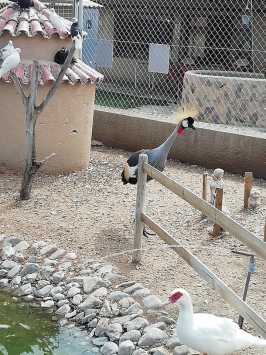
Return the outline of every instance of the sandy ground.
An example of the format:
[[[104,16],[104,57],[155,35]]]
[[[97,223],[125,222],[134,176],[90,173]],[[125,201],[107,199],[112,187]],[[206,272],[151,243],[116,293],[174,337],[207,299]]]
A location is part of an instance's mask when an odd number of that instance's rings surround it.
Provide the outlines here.
[[[131,153],[120,150],[103,147],[92,147],[89,167],[82,172],[65,175],[37,175],[33,183],[32,196],[29,201],[22,202],[18,200],[21,178],[16,174],[0,174],[0,233],[5,233],[10,236],[19,236],[30,243],[40,240],[48,240],[69,251],[75,251],[82,257],[96,257],[104,264],[113,264],[129,280],[140,282],[163,300],[167,298],[170,292],[177,287],[182,287],[188,290],[192,298],[195,311],[214,313],[218,315],[230,317],[237,321],[238,315],[204,280],[173,251],[165,248],[165,244],[156,236],[144,237],[142,261],[139,265],[132,264],[133,225],[136,194],[136,186],[130,185],[123,186],[120,176],[124,163]],[[148,184],[146,213],[180,242],[187,247],[241,297],[245,286],[249,257],[233,254],[230,250],[248,251],[242,243],[231,235],[222,235],[214,238],[210,233],[213,225],[211,221],[201,222],[201,213],[177,196],[167,190],[154,180]],[[263,240],[266,209],[266,180],[254,180],[254,185],[261,191],[261,205],[255,210],[243,210],[244,177],[225,172],[224,179],[225,185],[224,189],[227,206],[232,218]],[[199,196],[202,192],[202,174],[207,172],[211,181],[211,170],[196,166],[191,166],[173,161],[168,161],[165,173]],[[249,285],[247,302],[266,320],[266,303],[265,299],[266,283],[266,263],[262,258],[255,256],[256,268]],[[264,355],[266,350],[248,350],[235,354]],[[172,305],[168,309],[170,316],[177,318],[178,308]],[[248,324],[244,323],[244,329],[257,334]]]

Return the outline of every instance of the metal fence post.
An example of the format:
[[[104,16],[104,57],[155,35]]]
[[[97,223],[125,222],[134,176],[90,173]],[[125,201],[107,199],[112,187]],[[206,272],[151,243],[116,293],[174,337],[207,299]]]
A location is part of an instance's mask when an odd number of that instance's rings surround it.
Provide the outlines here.
[[[143,166],[144,162],[148,162],[148,156],[145,154],[139,154],[138,173],[137,193],[136,202],[135,217],[134,234],[133,247],[132,262],[141,262],[141,252],[143,232],[144,224],[141,218],[141,214],[144,213],[145,207],[146,188],[147,174],[143,172]]]

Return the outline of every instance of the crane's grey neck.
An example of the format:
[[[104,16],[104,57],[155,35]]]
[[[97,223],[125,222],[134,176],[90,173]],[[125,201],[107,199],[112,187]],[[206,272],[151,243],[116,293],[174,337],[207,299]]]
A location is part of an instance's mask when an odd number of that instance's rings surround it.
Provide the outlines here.
[[[161,146],[159,147],[161,151],[163,151],[166,155],[167,156],[171,147],[177,136],[177,132],[181,124],[182,123],[178,123],[175,128],[171,135],[167,138],[165,142],[161,144]]]

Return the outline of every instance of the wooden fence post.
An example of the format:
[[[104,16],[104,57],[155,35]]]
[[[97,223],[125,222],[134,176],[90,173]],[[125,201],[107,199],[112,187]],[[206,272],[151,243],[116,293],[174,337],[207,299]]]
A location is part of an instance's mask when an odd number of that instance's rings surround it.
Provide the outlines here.
[[[223,199],[223,189],[221,188],[216,188],[216,192],[215,207],[218,209],[222,211]],[[221,232],[221,226],[220,226],[216,223],[215,222],[213,229],[213,236],[219,236]]]
[[[134,249],[132,256],[132,262],[141,262],[141,250],[134,250],[136,249],[141,249],[142,245],[142,241],[144,224],[141,217],[142,213],[144,213],[145,208],[146,186],[147,178],[147,174],[143,172],[143,166],[144,162],[148,162],[148,156],[145,154],[139,154],[138,172],[137,193],[136,201],[135,218],[134,232],[133,249]]]
[[[206,202],[207,198],[207,178],[208,174],[206,173],[203,174],[203,179],[202,194],[202,200],[203,198]],[[203,219],[207,217],[203,214],[202,213],[201,219]]]
[[[253,183],[253,173],[251,172],[245,172],[245,176],[244,191],[244,209],[248,207],[248,200]]]

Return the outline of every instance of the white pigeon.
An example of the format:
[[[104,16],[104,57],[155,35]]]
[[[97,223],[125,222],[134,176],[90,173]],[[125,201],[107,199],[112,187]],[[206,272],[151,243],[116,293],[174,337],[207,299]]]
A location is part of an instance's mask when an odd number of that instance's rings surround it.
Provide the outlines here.
[[[15,68],[19,64],[20,60],[20,55],[21,51],[19,48],[15,48],[12,54],[7,57],[3,62],[0,68],[0,78],[1,78],[3,74],[4,74]]]
[[[63,19],[57,14],[53,8],[49,11],[51,11],[50,16],[50,20],[54,27],[63,32],[69,33],[68,32],[68,31],[65,23]]]
[[[1,49],[0,50],[0,59],[5,60],[14,50],[13,42],[10,40],[6,46]]]

